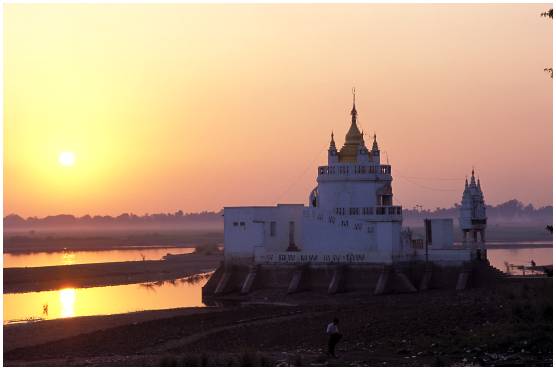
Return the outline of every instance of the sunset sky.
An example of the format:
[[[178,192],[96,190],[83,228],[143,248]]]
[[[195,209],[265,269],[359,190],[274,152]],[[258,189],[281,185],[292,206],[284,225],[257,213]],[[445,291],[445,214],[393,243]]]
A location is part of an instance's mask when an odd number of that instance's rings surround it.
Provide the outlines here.
[[[283,4],[251,5],[141,5],[73,4],[55,5],[5,4],[4,40],[4,212],[30,216],[69,213],[78,215],[217,210],[225,206],[306,203],[309,191],[316,185],[317,166],[326,164],[326,154],[332,129],[340,146],[349,127],[353,85],[356,89],[360,128],[371,134],[376,132],[383,158],[392,165],[394,202],[410,209],[418,203],[427,208],[446,207],[461,201],[464,180],[474,166],[480,178],[487,204],[496,204],[514,198],[536,206],[552,204],[552,80],[543,69],[552,65],[552,20],[539,15],[553,5],[535,5],[407,5],[354,4],[348,5]]]

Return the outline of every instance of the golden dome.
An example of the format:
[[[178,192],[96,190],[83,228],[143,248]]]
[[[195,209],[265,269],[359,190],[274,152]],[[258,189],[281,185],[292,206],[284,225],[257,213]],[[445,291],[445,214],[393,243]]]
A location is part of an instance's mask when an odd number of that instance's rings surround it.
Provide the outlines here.
[[[352,119],[352,123],[345,137],[345,144],[353,144],[357,145],[361,142],[362,138],[362,134],[359,130],[355,121],[355,119]]]
[[[339,162],[356,162],[357,157],[357,153],[359,146],[363,139],[363,135],[360,131],[357,126],[357,111],[355,105],[355,95],[354,98],[353,107],[351,113],[352,118],[351,121],[351,125],[346,135],[344,144],[339,153]]]

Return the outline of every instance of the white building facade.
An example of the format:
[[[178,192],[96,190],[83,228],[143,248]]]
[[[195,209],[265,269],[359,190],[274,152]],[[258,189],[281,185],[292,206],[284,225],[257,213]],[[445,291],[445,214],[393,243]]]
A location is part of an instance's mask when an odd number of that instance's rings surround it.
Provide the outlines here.
[[[460,215],[459,219],[460,227],[463,233],[463,241],[464,243],[468,241],[468,233],[471,233],[473,237],[473,242],[478,242],[477,233],[480,237],[480,242],[485,243],[485,234],[487,221],[486,210],[483,193],[481,188],[480,179],[475,180],[475,173],[473,169],[470,182],[469,184],[466,178],[460,211]]]
[[[434,240],[435,253],[429,254],[425,247],[417,248],[411,239],[411,232],[402,231],[402,207],[393,203],[391,165],[382,163],[379,146],[375,134],[370,149],[366,145],[363,132],[358,129],[358,113],[356,109],[354,96],[350,125],[343,146],[338,150],[332,133],[329,149],[327,165],[317,168],[317,186],[309,193],[308,206],[300,204],[280,204],[274,207],[225,207],[224,212],[225,247],[225,262],[272,264],[288,263],[295,264],[364,263],[392,264],[398,262],[439,258],[454,261],[464,261],[469,259],[470,253],[453,246],[453,232],[446,231],[453,223],[434,222],[435,231],[442,227],[442,232],[436,232]]]

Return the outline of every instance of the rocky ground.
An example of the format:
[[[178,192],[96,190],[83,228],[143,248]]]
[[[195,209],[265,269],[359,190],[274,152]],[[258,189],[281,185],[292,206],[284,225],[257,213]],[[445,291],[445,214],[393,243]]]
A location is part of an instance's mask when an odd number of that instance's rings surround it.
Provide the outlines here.
[[[389,366],[488,365],[552,365],[552,279],[537,279],[505,280],[491,287],[458,292],[451,290],[380,296],[360,292],[339,294],[335,296],[310,292],[286,296],[274,291],[258,291],[249,297],[248,301],[228,308],[178,313],[135,321],[123,320],[119,326],[107,326],[77,334],[68,331],[68,336],[38,344],[6,348],[14,331],[9,335],[4,328],[4,366],[31,365],[111,365],[224,366],[351,365]],[[338,359],[330,359],[323,353],[326,346],[325,325],[337,316],[344,336],[338,347]],[[75,319],[60,320],[57,326],[61,330]],[[96,325],[92,321],[81,325]]]

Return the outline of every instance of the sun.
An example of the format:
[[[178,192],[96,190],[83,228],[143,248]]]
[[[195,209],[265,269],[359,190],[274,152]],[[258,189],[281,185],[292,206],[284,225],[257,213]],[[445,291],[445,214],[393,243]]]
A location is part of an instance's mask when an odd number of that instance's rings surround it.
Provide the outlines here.
[[[62,166],[69,167],[74,165],[76,160],[75,153],[67,151],[64,151],[59,154],[58,160],[59,162]]]

